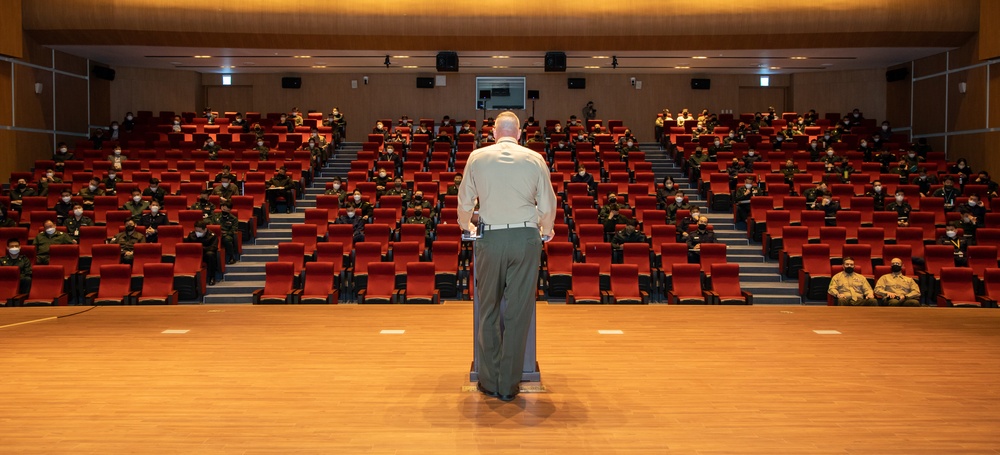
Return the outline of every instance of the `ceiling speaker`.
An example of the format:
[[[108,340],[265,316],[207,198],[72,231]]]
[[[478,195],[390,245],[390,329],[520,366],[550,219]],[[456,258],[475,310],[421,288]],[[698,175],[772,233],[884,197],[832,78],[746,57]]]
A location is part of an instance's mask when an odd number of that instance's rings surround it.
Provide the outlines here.
[[[448,51],[449,52],[438,52],[436,59],[436,69],[440,72],[457,72],[459,69],[459,61],[457,53]]]
[[[563,52],[546,52],[544,62],[545,72],[566,72],[566,54]]]

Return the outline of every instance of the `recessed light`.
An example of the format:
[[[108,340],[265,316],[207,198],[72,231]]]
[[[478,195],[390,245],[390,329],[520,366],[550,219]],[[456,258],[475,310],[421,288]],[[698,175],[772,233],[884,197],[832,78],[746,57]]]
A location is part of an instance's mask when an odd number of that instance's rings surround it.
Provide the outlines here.
[[[831,63],[822,63],[821,66],[830,67],[828,66],[833,66],[833,64]]]
[[[293,56],[293,58],[300,59],[306,59],[311,58],[311,56],[305,55],[295,55],[297,56]]]
[[[789,58],[792,60],[806,60],[807,58],[808,57],[800,56],[793,56]]]
[[[207,59],[212,57],[208,55],[196,55],[192,57],[198,59]]]
[[[320,69],[327,68],[327,66],[325,65],[315,65],[311,68]]]
[[[396,59],[401,59],[410,58],[410,56],[404,55],[394,55],[390,57]]]
[[[506,59],[510,57],[506,55],[496,55],[491,57],[491,58],[498,59]]]
[[[415,65],[411,65],[409,66],[404,66],[401,68],[408,69],[415,69],[419,67]]]
[[[706,59],[709,57],[705,56],[693,56],[692,59]]]
[[[603,59],[612,58],[609,56],[592,56],[592,58],[597,59]]]
[[[234,66],[221,66],[222,69],[230,69],[235,68]]]
[[[181,62],[169,62],[170,64],[175,65],[181,65]]]
[[[585,69],[598,69],[601,67],[599,66],[584,66]]]
[[[778,70],[782,68],[777,66],[773,66],[768,69],[774,70]]]
[[[688,66],[676,66],[673,68],[678,69],[690,69],[690,67]]]
[[[508,68],[508,66],[492,66],[493,69],[504,69]]]

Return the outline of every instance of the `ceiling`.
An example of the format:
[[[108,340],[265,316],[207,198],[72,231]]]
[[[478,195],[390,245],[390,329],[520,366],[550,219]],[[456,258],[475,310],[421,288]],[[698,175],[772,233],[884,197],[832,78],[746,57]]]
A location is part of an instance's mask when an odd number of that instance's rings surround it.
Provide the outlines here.
[[[435,72],[436,52],[407,50],[375,51],[344,50],[328,51],[301,49],[251,49],[198,47],[54,45],[55,49],[114,66],[185,70],[203,73],[284,73],[409,73],[418,74]],[[905,48],[833,48],[811,49],[652,51],[594,52],[567,51],[567,73],[681,74],[778,74],[882,68],[940,53],[948,47],[909,47]],[[544,72],[544,51],[459,51],[460,72],[482,74],[531,74]],[[391,65],[385,66],[387,55]],[[611,65],[617,59],[617,69]]]

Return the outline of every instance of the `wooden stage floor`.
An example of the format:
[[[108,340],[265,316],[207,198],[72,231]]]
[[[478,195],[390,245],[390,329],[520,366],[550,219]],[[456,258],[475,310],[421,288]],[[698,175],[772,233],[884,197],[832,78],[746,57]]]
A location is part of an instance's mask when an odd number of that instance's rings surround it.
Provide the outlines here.
[[[102,307],[74,316],[0,328],[0,453],[56,454],[184,453],[261,454],[423,453],[858,454],[1000,454],[1000,310],[911,308],[600,306],[539,305],[538,351],[545,393],[524,393],[509,404],[468,391],[468,369],[472,352],[470,302],[434,306],[252,306]],[[0,326],[79,311],[86,308],[0,308]],[[622,334],[600,334],[598,330],[621,330]],[[401,334],[382,334],[381,330],[406,330]]]

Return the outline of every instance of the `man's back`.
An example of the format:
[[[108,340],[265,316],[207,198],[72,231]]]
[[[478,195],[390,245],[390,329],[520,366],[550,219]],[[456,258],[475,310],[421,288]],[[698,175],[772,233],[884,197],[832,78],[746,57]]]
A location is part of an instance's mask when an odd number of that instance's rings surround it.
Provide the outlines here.
[[[518,145],[511,139],[505,138],[496,144],[475,151],[471,154],[466,167],[466,174],[460,193],[460,200],[464,209],[471,211],[478,196],[480,203],[480,214],[486,224],[507,224],[538,221],[541,226],[551,229],[555,212],[555,197],[549,178],[549,172],[542,156],[536,152]],[[538,214],[544,214],[546,219],[538,219]]]

